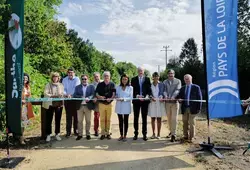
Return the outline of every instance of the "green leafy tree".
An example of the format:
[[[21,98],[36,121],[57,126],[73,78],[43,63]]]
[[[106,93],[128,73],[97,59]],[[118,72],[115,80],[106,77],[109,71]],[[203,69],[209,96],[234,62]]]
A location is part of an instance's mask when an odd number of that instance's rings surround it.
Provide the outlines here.
[[[199,60],[198,53],[197,45],[194,39],[195,38],[189,38],[184,44],[182,47],[181,52],[179,58],[180,58],[180,62],[183,66],[186,62],[190,63],[193,63]]]
[[[128,62],[119,62],[117,63],[116,64],[116,69],[118,72],[120,76],[124,74],[126,74],[131,78],[136,75],[137,75],[137,67],[133,64],[130,62],[126,63]]]
[[[248,98],[250,95],[249,87],[250,85],[250,78],[245,75],[250,75],[250,57],[249,59],[250,53],[250,10],[249,1],[247,0],[239,0],[238,5],[238,62],[239,82],[239,87],[242,99],[243,98]]]
[[[144,72],[145,76],[150,77],[151,75],[149,70],[145,69],[144,68]]]
[[[4,96],[5,92],[5,76],[4,72],[5,74],[4,58],[4,36],[2,35],[0,35],[0,100],[4,99],[5,97],[4,98],[5,94]]]
[[[42,73],[47,73],[53,71],[60,71],[60,69],[70,67],[72,64],[71,59],[73,54],[72,49],[70,45],[66,40],[66,33],[67,31],[65,23],[57,21],[53,19],[54,16],[57,12],[55,7],[61,3],[61,0],[43,0],[39,1],[35,0],[25,1],[25,30],[24,34],[25,44],[24,43],[25,52],[30,54],[32,67],[33,66]]]

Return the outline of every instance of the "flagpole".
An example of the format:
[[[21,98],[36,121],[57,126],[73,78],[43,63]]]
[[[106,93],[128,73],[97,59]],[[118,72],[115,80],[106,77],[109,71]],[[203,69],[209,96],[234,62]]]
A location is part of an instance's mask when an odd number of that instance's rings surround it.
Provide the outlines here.
[[[202,25],[202,34],[203,50],[203,58],[204,68],[205,84],[206,84],[205,88],[205,92],[206,108],[207,117],[208,133],[208,143],[209,145],[211,141],[210,140],[210,118],[209,114],[208,97],[208,84],[207,71],[206,73],[207,69],[207,63],[206,58],[207,60],[206,51],[206,42],[205,25],[205,13],[204,4],[204,0],[201,0],[201,9]]]

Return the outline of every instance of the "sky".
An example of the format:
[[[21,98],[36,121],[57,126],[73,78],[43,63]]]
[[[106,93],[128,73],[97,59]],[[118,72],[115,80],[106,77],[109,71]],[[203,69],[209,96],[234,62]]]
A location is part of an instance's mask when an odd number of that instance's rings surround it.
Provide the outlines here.
[[[75,29],[84,40],[89,39],[98,50],[107,52],[113,56],[116,63],[117,62],[122,61],[131,62],[137,66],[142,66],[152,73],[158,70],[158,64],[161,70],[165,69],[165,53],[162,47],[168,45],[172,51],[168,52],[168,58],[178,57],[182,46],[187,39],[192,37],[195,39],[200,52],[201,50],[201,37],[202,39],[201,27],[200,0],[63,0],[63,4],[59,7],[59,14],[57,17],[60,21],[64,21],[67,25],[67,29],[71,28]]]

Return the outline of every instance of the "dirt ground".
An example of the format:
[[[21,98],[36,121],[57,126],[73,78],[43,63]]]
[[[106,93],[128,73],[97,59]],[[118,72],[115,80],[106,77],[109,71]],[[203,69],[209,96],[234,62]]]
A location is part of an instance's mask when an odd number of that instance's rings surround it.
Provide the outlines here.
[[[112,140],[106,140],[101,141],[92,135],[92,140],[88,141],[84,138],[77,142],[73,136],[68,139],[64,138],[65,130],[65,113],[62,120],[62,141],[56,141],[53,137],[51,143],[47,143],[39,140],[40,130],[39,117],[35,119],[32,128],[26,130],[25,136],[27,137],[28,141],[26,146],[21,146],[13,144],[11,148],[11,156],[24,156],[25,160],[16,167],[16,169],[32,169],[44,170],[51,169],[55,170],[60,169],[67,169],[71,170],[76,169],[105,169],[110,170],[115,169],[157,169],[161,170],[166,169],[196,169],[200,170],[205,169],[238,169],[245,170],[250,168],[250,151],[243,156],[242,153],[247,147],[247,142],[250,141],[249,126],[250,116],[246,115],[240,118],[224,120],[217,120],[211,121],[211,127],[210,129],[212,142],[218,145],[230,145],[235,149],[231,151],[220,151],[226,158],[220,159],[208,152],[199,152],[191,153],[187,151],[197,148],[199,143],[207,140],[208,129],[206,119],[201,115],[198,116],[196,129],[197,137],[193,144],[177,142],[172,143],[165,137],[168,133],[166,126],[166,120],[163,120],[162,133],[162,140],[150,139],[145,143],[140,137],[137,142],[132,140],[133,134],[133,114],[130,116],[128,138],[127,142],[118,142],[119,132],[118,121],[116,113],[112,115]],[[181,115],[179,115],[178,137],[182,137],[182,130]],[[148,117],[148,138],[152,135],[150,120]],[[6,151],[1,148],[0,155],[2,158],[6,155]],[[93,134],[93,125],[91,130]]]
[[[229,151],[228,150],[224,150],[219,151],[224,155],[224,159],[218,159],[210,153],[194,153],[195,160],[203,164],[206,169],[210,169],[223,170],[221,169],[245,170],[250,169],[250,150],[243,155],[244,150],[247,149],[248,142],[250,142],[250,115],[246,115],[238,117],[232,119],[216,120],[211,121],[211,126],[210,130],[212,142],[217,146],[230,146],[234,149]],[[200,118],[197,122],[197,138],[195,142],[196,144],[207,140],[208,131],[206,119]],[[191,145],[194,149],[197,145]]]

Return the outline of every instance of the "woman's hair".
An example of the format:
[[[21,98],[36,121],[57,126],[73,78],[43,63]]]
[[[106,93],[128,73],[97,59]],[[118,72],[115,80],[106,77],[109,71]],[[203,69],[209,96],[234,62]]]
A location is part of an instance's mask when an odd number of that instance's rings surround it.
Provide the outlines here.
[[[58,77],[58,81],[59,83],[61,78],[58,72],[52,72],[51,75],[51,80],[53,83],[53,77]]]
[[[28,74],[26,73],[24,73],[23,76],[25,76],[29,79],[28,80],[26,84],[29,85],[30,81],[30,78]]]
[[[153,77],[159,77],[159,76],[158,72],[154,72],[152,76]]]
[[[120,86],[124,86],[122,82],[123,77],[129,78],[128,79],[128,81],[125,86],[129,86],[130,84],[130,80],[128,75],[127,74],[123,74],[120,79]]]

